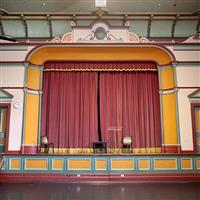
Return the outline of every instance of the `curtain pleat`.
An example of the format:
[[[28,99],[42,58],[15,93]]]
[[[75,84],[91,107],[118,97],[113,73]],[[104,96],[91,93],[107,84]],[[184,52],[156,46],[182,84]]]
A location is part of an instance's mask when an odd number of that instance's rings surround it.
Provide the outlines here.
[[[42,113],[42,120],[41,135],[47,135],[49,139],[49,142],[53,142],[56,148],[92,148],[92,141],[98,141],[97,122],[97,74],[92,72],[66,72],[51,72],[44,74],[43,94]]]
[[[121,139],[125,136],[131,136],[133,140],[133,148],[154,148],[161,147],[161,139],[160,116],[159,89],[158,91],[158,78],[157,73],[153,72],[124,72],[110,73],[106,72],[101,74],[100,101],[101,118],[102,136],[103,140],[108,141],[108,147],[113,148],[118,148],[122,147],[122,143]]]

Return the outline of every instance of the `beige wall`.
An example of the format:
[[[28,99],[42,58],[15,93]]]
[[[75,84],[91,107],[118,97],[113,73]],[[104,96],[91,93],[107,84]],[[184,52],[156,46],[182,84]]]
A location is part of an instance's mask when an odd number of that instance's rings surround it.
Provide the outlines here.
[[[196,90],[195,87],[200,87],[200,66],[194,64],[190,64],[186,65],[187,64],[181,65],[180,64],[176,67],[177,85],[179,87],[178,92],[178,102],[179,116],[180,136],[182,150],[193,150],[193,139],[192,128],[191,109],[190,102],[188,96],[189,95]],[[186,87],[191,87],[191,90],[190,88]]]
[[[177,86],[180,87],[200,87],[200,66],[188,64],[189,65],[180,66],[179,64],[176,68],[177,80]]]
[[[7,68],[4,64],[4,67],[0,67],[0,87],[23,87],[24,85],[24,78],[25,68],[22,64],[20,67],[12,66],[7,66]]]
[[[9,141],[8,150],[11,151],[16,151],[20,150],[21,144],[22,125],[23,111],[23,103],[24,93],[22,89],[7,89],[6,91],[13,95],[14,96],[12,100],[11,107],[11,111],[9,133]],[[19,103],[19,108],[14,108],[14,104],[17,103]]]
[[[191,112],[191,108],[189,100],[188,95],[195,91],[194,89],[181,89],[183,90],[178,90],[178,98],[179,116],[180,135],[180,139],[182,150],[193,150],[193,140],[192,125]]]
[[[200,56],[199,51],[175,51],[174,53],[176,57],[176,60],[179,61],[200,61]]]
[[[24,87],[24,80],[25,68],[23,64],[13,64],[7,65],[9,64],[4,64],[0,66],[0,87],[8,87],[6,88],[8,89],[3,89],[12,95],[13,95],[13,100],[12,98],[11,106],[9,134],[9,141],[8,150],[11,151],[16,151],[20,150],[21,143],[22,123],[23,111],[23,107],[24,93],[22,88],[21,87]],[[19,108],[14,108],[14,107],[15,102],[19,104]],[[19,87],[18,89],[12,89],[14,87]],[[10,89],[7,88],[12,88]]]

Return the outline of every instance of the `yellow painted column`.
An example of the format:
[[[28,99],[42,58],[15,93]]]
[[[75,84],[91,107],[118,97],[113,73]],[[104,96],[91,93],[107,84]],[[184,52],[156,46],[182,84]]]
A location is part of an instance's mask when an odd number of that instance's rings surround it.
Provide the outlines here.
[[[177,101],[176,89],[175,84],[175,78],[173,66],[165,66],[163,67],[159,67],[160,88],[161,105],[162,125],[162,152],[169,153],[176,153],[180,152],[180,144],[179,137],[178,122]]]
[[[38,143],[39,139],[38,137],[39,131],[40,125],[39,127],[40,115],[40,105],[41,97],[42,77],[42,72],[41,67],[33,66],[29,65],[26,69],[25,84],[25,91],[24,89],[25,94],[24,115],[23,133],[22,144],[22,153],[37,153],[38,147]]]

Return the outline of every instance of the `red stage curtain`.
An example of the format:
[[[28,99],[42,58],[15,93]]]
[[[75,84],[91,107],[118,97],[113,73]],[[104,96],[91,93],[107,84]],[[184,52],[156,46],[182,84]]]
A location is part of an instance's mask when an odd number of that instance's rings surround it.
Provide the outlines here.
[[[50,72],[44,73],[43,92],[42,115],[42,120],[41,135],[47,135],[49,139],[49,142],[53,142],[56,148],[92,148],[92,141],[98,141],[97,122],[97,73],[93,72]]]
[[[53,142],[57,148],[87,148],[92,147],[92,141],[98,141],[98,121],[97,104],[98,76],[97,72],[85,72],[88,69],[135,69],[139,72],[100,72],[100,122],[102,139],[108,142],[108,147],[113,148],[120,148],[122,137],[128,135],[132,136],[133,142],[133,148],[150,148],[161,147],[160,107],[159,98],[158,76],[155,63],[107,62],[92,62],[72,63],[49,63],[45,64],[44,74],[43,91],[42,118],[41,135],[47,135],[49,138],[49,142]],[[84,72],[65,72],[65,69],[85,69]]]
[[[100,98],[101,122],[102,137],[104,141],[108,141],[108,146],[111,148],[120,148],[122,145],[122,136],[131,136],[133,140],[133,148],[150,148],[161,147],[161,138],[160,115],[159,90],[158,83],[158,76],[156,72],[106,72],[101,74],[100,78],[101,82]]]

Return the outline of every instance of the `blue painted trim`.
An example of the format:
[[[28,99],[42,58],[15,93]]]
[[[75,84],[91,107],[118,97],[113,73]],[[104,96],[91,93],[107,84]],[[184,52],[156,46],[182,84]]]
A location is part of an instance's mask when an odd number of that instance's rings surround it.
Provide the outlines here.
[[[38,144],[40,144],[41,129],[41,120],[42,106],[42,96],[43,98],[42,92],[39,97],[39,104],[38,119]],[[40,73],[40,90],[42,90],[43,80],[43,70],[41,70]]]
[[[2,45],[1,47],[1,51],[11,50],[14,51],[19,51],[17,50],[22,51],[28,51],[28,46],[26,45],[16,45],[12,44],[12,46]]]
[[[176,124],[177,138],[177,143],[180,144],[180,126],[179,113],[178,94],[178,90],[175,90],[175,96],[176,100],[175,98],[176,103],[175,101],[176,107]],[[174,86],[176,89],[177,85],[177,76],[176,69],[177,68],[173,67],[174,77]]]
[[[193,63],[187,62],[183,62],[185,63],[176,63],[176,67],[175,65],[176,68],[183,67],[191,68],[192,67],[196,67],[200,68],[200,63],[198,62],[191,62]]]
[[[33,69],[34,70],[38,70],[43,71],[43,66],[38,66],[30,64],[29,63],[29,68]]]
[[[159,68],[159,72],[160,71],[172,68],[171,63],[170,65],[160,66],[159,66],[158,70]]]
[[[0,63],[0,67],[15,67],[13,68],[17,67],[21,67],[24,68],[25,67],[24,63],[20,62],[19,63],[15,62],[16,63]]]
[[[21,136],[22,134],[21,138],[22,136],[21,141],[21,145],[23,145],[25,141],[25,133],[26,117],[26,93],[24,89],[23,91],[24,96],[23,101],[24,101],[23,104],[23,113],[22,128],[22,132]],[[27,77],[28,73],[27,68],[27,63],[23,64],[25,65],[24,80],[24,87],[28,86],[27,85]]]
[[[160,95],[160,116],[161,120],[160,118],[161,122],[161,129],[162,139],[162,143],[163,145],[165,141],[164,140],[164,118],[163,114],[162,99],[162,93],[160,93],[159,97]],[[162,78],[160,69],[160,67],[158,71],[159,85],[159,91],[163,90],[162,89]]]

